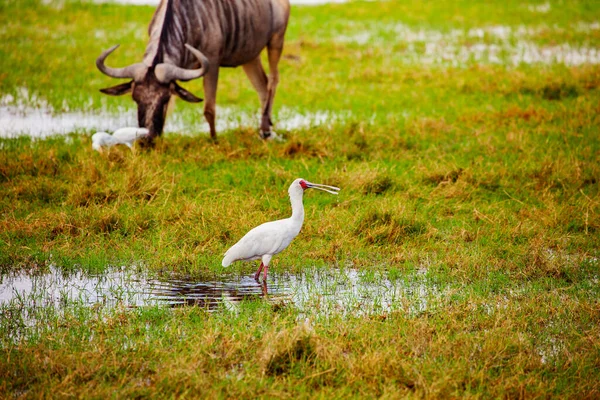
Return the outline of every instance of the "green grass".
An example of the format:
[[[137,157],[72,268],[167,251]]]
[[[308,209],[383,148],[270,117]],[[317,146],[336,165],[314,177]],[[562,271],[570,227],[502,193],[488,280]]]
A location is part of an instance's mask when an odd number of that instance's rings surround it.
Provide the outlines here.
[[[195,131],[166,135],[152,152],[116,148],[104,155],[92,151],[88,131],[45,140],[0,139],[0,265],[3,275],[20,271],[40,273],[53,264],[66,271],[102,272],[112,265],[137,265],[154,274],[177,273],[200,279],[226,273],[219,265],[223,252],[254,225],[290,214],[286,188],[297,177],[342,187],[339,197],[312,191],[305,195],[306,219],[302,232],[286,251],[274,258],[272,270],[298,272],[310,265],[384,271],[395,280],[422,270],[431,286],[448,288],[449,294],[419,313],[410,313],[418,299],[405,298],[406,305],[389,314],[359,317],[310,315],[310,328],[296,309],[259,302],[245,302],[236,314],[224,310],[211,314],[192,308],[99,309],[82,306],[28,310],[4,306],[0,324],[0,396],[57,397],[138,397],[323,397],[597,397],[600,390],[599,290],[600,68],[597,64],[511,63],[520,39],[540,48],[567,46],[576,50],[600,48],[600,6],[595,2],[551,2],[548,12],[534,12],[521,2],[361,2],[313,7],[293,7],[275,108],[285,108],[302,113],[327,111],[347,117],[332,124],[279,132],[288,139],[283,143],[261,143],[254,127],[220,131],[217,145]],[[122,65],[140,60],[153,8],[65,1],[46,5],[33,0],[0,3],[0,94],[34,107],[47,104],[54,110],[115,111],[133,106],[132,98],[105,98],[97,89],[117,83],[95,70],[94,60],[102,50],[121,42],[109,65]],[[241,69],[226,69],[220,77],[218,105],[253,113],[259,102]],[[480,43],[500,46],[500,62],[459,55]],[[203,124],[200,106],[177,102],[172,112]],[[452,51],[447,59],[428,60],[427,42]],[[235,264],[233,271],[250,274],[255,264]],[[200,95],[201,81],[183,85]],[[506,37],[492,32],[498,26],[510,32]],[[30,326],[20,317],[34,313]],[[485,32],[481,39],[469,34],[479,29]]]

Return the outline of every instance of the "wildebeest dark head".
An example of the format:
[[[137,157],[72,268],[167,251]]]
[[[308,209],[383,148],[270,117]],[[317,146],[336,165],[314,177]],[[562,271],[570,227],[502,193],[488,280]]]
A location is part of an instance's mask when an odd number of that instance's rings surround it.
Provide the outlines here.
[[[200,51],[186,44],[186,48],[196,57],[200,64],[200,69],[187,69],[166,63],[160,63],[153,66],[149,66],[143,63],[136,63],[123,68],[112,68],[105,65],[103,61],[119,46],[116,45],[105,51],[97,58],[96,65],[101,72],[111,77],[133,79],[130,81],[110,88],[100,89],[104,93],[110,95],[121,95],[132,92],[132,96],[138,107],[138,121],[139,127],[148,128],[151,139],[162,134],[169,102],[172,95],[176,95],[187,102],[198,102],[202,100],[178,85],[176,81],[187,81],[202,77],[208,70],[208,60]]]

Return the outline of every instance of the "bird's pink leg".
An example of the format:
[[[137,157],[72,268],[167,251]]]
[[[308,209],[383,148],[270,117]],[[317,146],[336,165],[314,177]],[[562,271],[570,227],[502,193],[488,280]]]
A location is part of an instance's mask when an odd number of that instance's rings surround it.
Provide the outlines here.
[[[263,269],[264,266],[262,262],[261,263],[254,277],[256,281],[259,281],[260,274]],[[265,270],[265,275],[266,273],[266,268]],[[265,276],[266,278],[266,275]]]
[[[268,281],[267,280],[267,277],[268,265],[264,265],[264,282]]]
[[[263,296],[268,296],[268,291],[267,282],[265,281],[263,281],[261,285]]]

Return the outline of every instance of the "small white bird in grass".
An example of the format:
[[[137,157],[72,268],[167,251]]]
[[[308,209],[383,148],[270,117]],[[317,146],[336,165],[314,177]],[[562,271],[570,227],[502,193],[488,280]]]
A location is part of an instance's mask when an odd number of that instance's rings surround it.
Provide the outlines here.
[[[112,133],[113,139],[117,140],[119,143],[124,144],[130,148],[132,148],[135,141],[147,137],[149,134],[149,130],[146,128],[124,127],[126,128],[121,128]]]
[[[97,151],[101,152],[103,147],[109,147],[115,144],[111,134],[105,132],[98,132],[93,135],[92,136],[92,148]]]
[[[149,130],[145,128],[125,127],[117,130],[111,135],[105,132],[98,132],[92,136],[92,146],[94,150],[101,151],[105,147],[110,147],[114,145],[123,144],[127,146],[131,149],[135,141],[145,137],[149,134]]]
[[[287,248],[290,243],[299,233],[303,224],[304,217],[303,194],[306,189],[312,188],[322,190],[332,194],[338,194],[339,188],[331,186],[311,183],[299,178],[292,183],[288,190],[292,207],[292,216],[289,218],[265,223],[251,230],[240,240],[227,251],[222,261],[222,266],[226,267],[236,260],[247,261],[261,259],[261,263],[254,277],[258,281],[261,272],[264,267],[264,281],[266,281],[268,267],[272,257]]]

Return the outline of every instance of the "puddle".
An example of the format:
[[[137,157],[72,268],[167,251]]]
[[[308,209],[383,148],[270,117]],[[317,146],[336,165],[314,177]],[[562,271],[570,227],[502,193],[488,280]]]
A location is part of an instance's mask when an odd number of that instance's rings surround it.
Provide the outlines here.
[[[368,273],[350,269],[346,270],[310,268],[299,274],[282,273],[278,274],[273,271],[269,276],[267,285],[254,281],[253,275],[229,276],[219,279],[204,281],[187,280],[175,277],[171,279],[152,279],[124,268],[112,270],[102,274],[90,275],[79,272],[72,274],[65,274],[57,267],[51,265],[49,273],[36,276],[21,274],[1,277],[0,286],[0,309],[7,307],[24,310],[47,307],[59,307],[74,304],[109,307],[123,306],[130,307],[157,305],[176,307],[187,305],[199,306],[211,310],[223,308],[235,310],[241,301],[263,299],[274,303],[292,306],[302,312],[309,314],[329,315],[333,313],[358,315],[387,312],[401,308],[413,314],[425,311],[431,300],[440,296],[440,292],[436,286],[428,283],[426,276],[417,273],[408,280],[399,279],[392,281],[381,273]]]
[[[55,113],[50,109],[42,108],[7,106],[0,105],[0,138],[12,138],[20,136],[29,136],[37,138],[44,138],[49,136],[87,130],[102,131],[107,131],[111,132],[123,126],[137,126],[137,122],[132,112],[124,111],[112,114],[102,111],[93,114],[82,112]]]
[[[477,63],[499,64],[517,66],[523,64],[563,64],[569,66],[575,66],[585,64],[600,64],[600,49],[584,44],[575,44],[567,43],[546,45],[535,42],[535,36],[548,31],[559,33],[567,30],[585,34],[600,29],[600,23],[596,22],[589,23],[579,22],[565,28],[554,26],[490,26],[465,30],[453,29],[446,32],[430,29],[416,29],[401,23],[383,23],[371,21],[360,22],[349,20],[337,25],[345,27],[345,32],[334,30],[322,33],[321,38],[330,37],[330,41],[380,48],[388,50],[390,46],[399,45],[400,49],[392,54],[395,61],[406,63],[431,64],[439,64],[455,66],[461,66]],[[347,31],[354,32],[348,35]]]
[[[103,110],[56,112],[47,102],[29,94],[28,89],[20,89],[19,100],[8,94],[0,99],[0,138],[12,138],[22,136],[40,138],[77,132],[113,131],[124,126],[137,126],[137,112],[135,108],[121,108],[114,112]],[[331,125],[347,119],[351,113],[336,113],[328,111],[303,112],[281,106],[274,114],[275,129],[288,130],[300,129],[323,125]],[[208,134],[209,128],[205,121],[200,107],[197,112],[179,112],[175,109],[167,118],[164,130],[166,134],[194,134],[203,133]],[[217,107],[217,115],[216,128],[218,132],[249,127],[259,129],[259,113],[254,114],[231,107]]]

